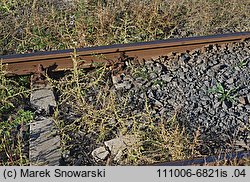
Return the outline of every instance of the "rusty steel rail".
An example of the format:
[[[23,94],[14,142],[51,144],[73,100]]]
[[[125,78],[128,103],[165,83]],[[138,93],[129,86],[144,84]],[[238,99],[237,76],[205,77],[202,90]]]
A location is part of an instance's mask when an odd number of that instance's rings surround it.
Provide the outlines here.
[[[240,160],[244,158],[248,158],[250,161],[250,151],[240,151],[238,152],[233,152],[235,153],[230,152],[228,153],[224,153],[220,155],[216,156],[209,156],[201,158],[195,158],[186,160],[182,160],[167,162],[157,163],[151,164],[154,166],[182,166],[199,165],[207,165],[215,163],[218,163],[223,161],[227,161]]]
[[[121,54],[125,54],[130,57],[134,57],[139,60],[146,59],[144,60],[157,58],[161,56],[165,56],[171,52],[180,52],[188,50],[191,50],[212,44],[222,44],[242,41],[246,39],[250,38],[250,32],[238,32],[240,33],[220,34],[216,35],[195,37],[176,39],[161,40],[157,41],[145,42],[126,44],[120,44],[108,46],[90,47],[84,48],[80,48],[76,49],[77,55],[82,60],[79,64],[79,67],[83,68],[87,68],[91,67],[96,63],[110,63],[111,65],[112,60],[118,60]],[[3,65],[5,65],[8,75],[27,75],[36,72],[37,68],[42,65],[44,69],[51,67],[54,71],[58,71],[70,69],[73,67],[73,64],[71,56],[74,51],[73,49],[64,50],[47,52],[39,52],[27,54],[10,55],[4,56],[0,56],[0,60],[2,60]]]

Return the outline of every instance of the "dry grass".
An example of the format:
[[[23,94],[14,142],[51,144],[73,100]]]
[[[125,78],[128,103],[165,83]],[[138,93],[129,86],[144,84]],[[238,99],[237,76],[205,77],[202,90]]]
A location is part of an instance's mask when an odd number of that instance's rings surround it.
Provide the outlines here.
[[[126,108],[130,107],[127,102],[127,98],[130,94],[125,92],[121,98],[117,92],[113,92],[110,88],[112,85],[109,75],[109,70],[104,66],[97,70],[86,73],[76,67],[70,74],[58,81],[50,80],[54,87],[60,95],[58,105],[58,109],[54,117],[59,128],[62,142],[62,149],[64,152],[72,149],[72,141],[75,141],[80,132],[89,136],[96,142],[89,145],[96,147],[100,145],[105,141],[121,136],[127,135],[131,135],[139,139],[133,146],[128,148],[123,155],[123,160],[118,164],[129,165],[149,164],[155,162],[185,159],[196,156],[200,153],[196,149],[200,144],[199,135],[190,137],[186,133],[184,128],[180,127],[175,116],[166,121],[162,119],[157,122],[147,105],[147,99],[145,96],[145,110],[138,113],[129,112]],[[74,120],[68,122],[66,118],[71,113],[78,115]],[[76,61],[73,55],[73,61]],[[92,151],[86,151],[88,154]]]
[[[105,45],[117,43],[123,43],[161,39],[165,39],[171,37],[179,37],[197,35],[205,35],[233,31],[249,31],[250,23],[250,2],[246,0],[239,1],[235,0],[177,0],[155,0],[151,1],[143,0],[136,0],[132,1],[126,0],[121,0],[117,1],[111,0],[104,1],[100,0],[74,0],[74,5],[58,5],[56,0],[49,1],[47,0],[40,1],[26,0],[20,2],[0,0],[0,5],[0,51],[3,53],[36,51],[58,49],[99,45]]]

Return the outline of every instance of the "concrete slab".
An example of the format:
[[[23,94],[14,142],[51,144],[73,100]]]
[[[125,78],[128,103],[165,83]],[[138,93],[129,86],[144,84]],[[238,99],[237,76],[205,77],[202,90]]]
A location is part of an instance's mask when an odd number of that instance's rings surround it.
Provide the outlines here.
[[[56,133],[56,127],[53,119],[51,116],[51,107],[56,107],[56,103],[54,95],[52,89],[49,85],[42,85],[34,87],[31,94],[30,101],[32,106],[37,112],[40,115],[36,117],[37,119],[30,123],[30,144],[29,159],[31,165],[45,165],[56,166],[60,164],[61,155],[60,148],[60,137]],[[39,112],[43,110],[46,112]]]
[[[37,87],[33,87],[30,99],[31,106],[35,109],[38,110],[43,110],[47,113],[45,114],[50,114],[51,112],[51,108],[56,107],[56,103],[54,94],[53,93],[52,88],[48,85],[43,85],[45,86]]]
[[[56,128],[55,127],[54,122],[52,118],[44,118],[40,120],[32,122],[30,125],[30,159],[31,165],[46,165],[55,166],[59,165],[60,160],[61,156],[60,149],[60,137],[55,135]]]

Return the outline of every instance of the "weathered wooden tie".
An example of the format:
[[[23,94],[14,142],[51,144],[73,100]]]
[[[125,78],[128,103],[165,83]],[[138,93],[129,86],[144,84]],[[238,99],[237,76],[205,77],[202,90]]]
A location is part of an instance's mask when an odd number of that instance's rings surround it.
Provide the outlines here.
[[[31,165],[48,165],[52,166],[59,165],[61,156],[60,149],[60,137],[56,133],[56,127],[54,121],[52,117],[53,111],[56,106],[56,103],[52,88],[52,87],[48,85],[44,79],[41,79],[41,74],[33,76],[32,85],[32,91],[30,99],[31,106],[36,110],[36,115],[37,115],[32,123],[30,123],[30,148],[29,157]]]

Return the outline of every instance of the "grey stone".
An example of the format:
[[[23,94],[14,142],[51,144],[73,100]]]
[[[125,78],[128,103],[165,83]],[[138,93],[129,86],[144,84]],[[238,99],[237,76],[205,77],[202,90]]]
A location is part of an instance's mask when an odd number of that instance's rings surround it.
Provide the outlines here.
[[[146,83],[147,81],[147,79],[141,77],[137,77],[135,81],[135,83],[138,83],[136,84],[140,83],[142,85]]]
[[[244,105],[240,104],[237,104],[235,108],[237,111],[242,112],[244,109]]]
[[[204,61],[200,58],[198,58],[196,62],[198,64],[204,63],[202,62]]]
[[[162,66],[158,63],[156,63],[153,69],[156,73],[160,73],[162,70]]]
[[[247,95],[247,101],[249,105],[250,103],[250,93],[248,94]]]
[[[182,54],[181,57],[181,61],[185,62],[185,63],[189,61],[191,59],[189,54],[185,53],[186,54]]]
[[[156,91],[161,89],[161,86],[158,84],[153,84],[151,88],[152,90]]]
[[[239,97],[238,99],[239,103],[245,105],[247,102],[247,98],[243,97]]]
[[[214,77],[215,73],[214,71],[210,70],[208,70],[206,74],[210,77]]]
[[[210,85],[209,81],[204,81],[204,83],[208,88]]]
[[[177,81],[173,81],[170,83],[173,87],[177,87],[178,85]],[[176,79],[175,78],[175,80],[176,80]]]
[[[222,103],[218,101],[214,103],[214,108],[218,108],[221,104]]]
[[[113,75],[111,76],[112,82],[114,85],[119,83],[120,81],[121,83],[121,79],[122,80],[120,76],[115,76]]]
[[[89,98],[88,96],[88,101],[91,102],[93,101],[93,97],[91,95]]]
[[[213,59],[212,62],[213,62],[213,66],[219,63],[219,60],[217,59]]]
[[[154,95],[152,91],[153,90],[148,90],[147,95],[149,98],[154,99]]]
[[[121,83],[118,83],[114,85],[117,90],[126,89],[128,90],[129,89],[132,87],[131,83],[127,81],[125,81]]]
[[[216,113],[214,109],[210,108],[209,107],[209,112],[211,115],[215,115]]]
[[[229,109],[228,108],[227,104],[226,104],[224,100],[222,103],[222,108],[225,110]]]
[[[121,154],[126,148],[131,147],[138,141],[137,137],[136,137],[133,135],[125,135],[127,136],[122,136],[118,138],[113,139],[104,142],[105,146],[108,148],[111,153],[112,156],[115,156],[115,159],[118,160],[119,160],[122,155]]]
[[[224,111],[223,110],[220,114],[220,118],[224,118],[226,116],[226,112]]]
[[[172,82],[170,81],[174,78],[172,76],[166,75],[161,75],[161,79],[166,82]]]
[[[247,95],[248,101],[249,99],[249,91],[246,87],[245,89],[240,89],[237,93],[240,95]]]
[[[248,55],[239,49],[233,49],[231,53],[228,49],[222,51],[216,48],[215,51],[211,45],[203,54],[198,50],[190,54],[190,60],[185,60],[185,53],[170,57],[164,64],[164,70],[162,65],[152,61],[143,65],[148,73],[153,72],[152,77],[157,79],[149,79],[145,84],[140,84],[140,89],[132,87],[130,89],[132,95],[129,99],[132,105],[128,107],[133,109],[134,114],[145,110],[145,104],[141,93],[147,93],[149,107],[154,114],[153,117],[164,117],[168,120],[173,113],[177,113],[178,120],[186,125],[188,131],[193,132],[201,125],[201,130],[205,132],[203,136],[210,136],[208,143],[209,147],[213,148],[212,144],[210,145],[209,142],[212,141],[219,145],[217,141],[231,139],[230,137],[238,137],[235,131],[239,121],[243,122],[243,113],[248,113],[250,110],[249,80],[250,74],[247,68],[240,68],[238,72],[235,67],[241,59]],[[240,86],[236,94],[235,102],[225,101],[220,101],[221,94],[217,92],[209,92],[209,89],[216,87],[217,83],[221,83],[226,90]],[[137,85],[141,81],[134,78],[132,85]],[[212,137],[214,132],[221,133],[216,137]],[[238,117],[242,115],[242,119]],[[156,123],[157,118],[154,118]],[[157,83],[153,81],[157,80]]]
[[[180,77],[183,81],[185,78],[184,73],[182,72],[179,73],[179,79]]]
[[[234,82],[234,78],[231,78],[225,81],[229,84],[233,84]]]
[[[250,112],[250,105],[248,104],[249,105],[245,105],[245,108],[247,112]]]
[[[185,77],[187,78],[186,79],[190,82],[191,82],[195,79],[191,78],[193,77],[189,75]]]
[[[142,92],[139,96],[140,98],[144,98],[145,96]]]
[[[167,101],[170,105],[174,106],[175,104],[175,100],[173,99],[168,99]]]
[[[163,106],[160,110],[160,114],[161,116],[164,115],[167,109],[166,110]]]
[[[163,107],[163,105],[160,101],[156,100],[155,99],[154,105],[159,108],[162,107]]]
[[[186,73],[190,70],[189,69],[185,67],[182,67],[183,72]]]
[[[91,153],[95,160],[98,161],[106,160],[109,155],[110,155],[109,151],[106,150],[105,147],[100,147],[92,151],[92,153]]]
[[[202,101],[210,101],[210,98],[208,96],[204,96],[200,98]]]
[[[209,60],[208,62],[208,66],[212,67],[214,64],[212,63],[214,62]]]
[[[149,78],[152,79],[156,79],[158,77],[156,73],[153,72],[149,74]]]

